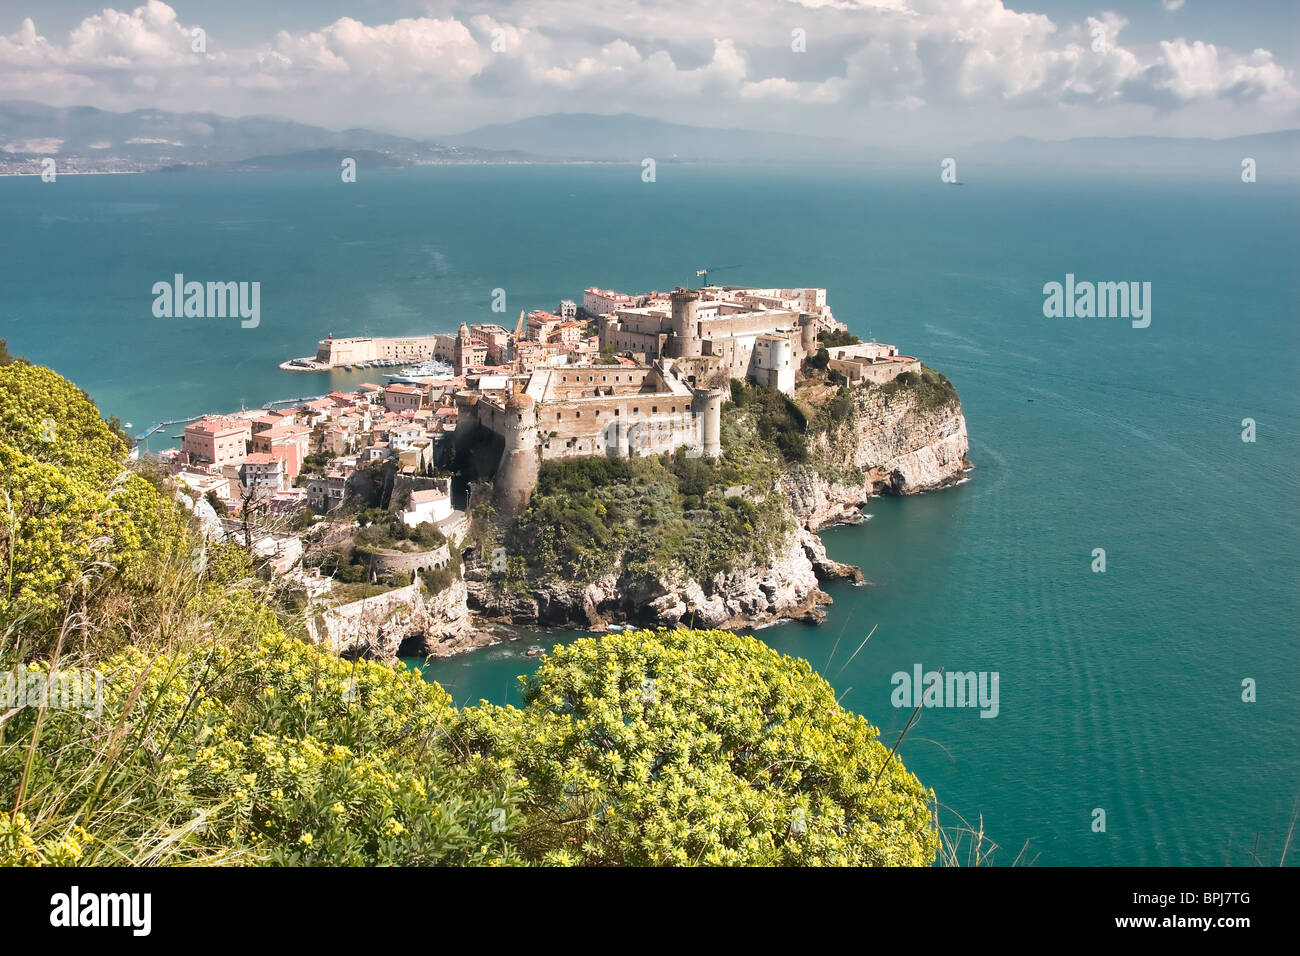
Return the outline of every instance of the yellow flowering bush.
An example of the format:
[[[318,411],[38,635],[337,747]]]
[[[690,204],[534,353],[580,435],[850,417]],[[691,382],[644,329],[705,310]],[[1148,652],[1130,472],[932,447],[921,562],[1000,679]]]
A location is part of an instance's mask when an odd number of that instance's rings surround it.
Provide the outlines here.
[[[73,595],[93,594],[105,581],[147,590],[147,567],[184,544],[184,518],[177,507],[151,483],[125,467],[126,443],[102,420],[88,396],[55,373],[39,366],[16,363],[0,367],[0,583],[0,627],[16,622],[28,624],[29,644],[37,648]]]
[[[49,836],[38,843],[33,837],[31,824],[23,814],[0,811],[0,866],[62,866],[75,865],[80,861],[85,847],[92,842],[92,836],[79,826],[70,826],[62,836]]]
[[[472,755],[468,762],[480,781],[527,780],[521,846],[529,857],[554,864],[704,865],[931,865],[939,845],[927,804],[931,795],[878,740],[876,728],[839,705],[830,686],[803,660],[782,655],[753,638],[722,631],[621,632],[556,648],[524,685],[524,708],[481,706],[462,711],[454,733]]]
[[[123,809],[109,805],[78,822],[91,831],[111,820],[113,825],[83,862],[105,863],[131,856],[152,833],[167,832],[172,860],[204,859],[221,850],[238,850],[247,862],[318,865],[502,865],[522,862],[510,844],[518,788],[467,786],[468,773],[452,767],[443,739],[453,713],[447,693],[406,671],[368,662],[348,662],[284,635],[271,635],[242,646],[210,642],[171,654],[150,656],[132,647],[104,665],[103,713],[99,720],[68,710],[46,711],[27,788],[58,787],[63,804],[96,806],[101,757],[113,751],[117,787],[128,786],[140,815],[133,826],[121,827]],[[0,793],[13,790],[24,773],[26,747],[0,747]],[[6,737],[21,739],[34,730],[35,710],[26,707],[10,719]],[[35,841],[48,859],[58,844],[28,829],[15,829],[16,848]]]

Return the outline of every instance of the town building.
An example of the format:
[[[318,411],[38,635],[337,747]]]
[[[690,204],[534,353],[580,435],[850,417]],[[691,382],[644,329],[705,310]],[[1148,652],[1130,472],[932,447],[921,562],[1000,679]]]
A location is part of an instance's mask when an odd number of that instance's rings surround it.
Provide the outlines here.
[[[384,411],[396,413],[423,408],[427,402],[428,391],[424,386],[396,383],[388,386],[384,391]]]
[[[287,487],[284,460],[267,453],[254,453],[246,456],[240,469],[240,478],[252,498],[257,500],[266,499]]]
[[[333,367],[374,363],[380,361],[399,362],[403,363],[424,361],[434,357],[436,342],[436,335],[385,338],[363,337],[334,338],[332,332],[326,339],[319,342],[315,362],[321,365]]]
[[[251,436],[251,427],[249,421],[230,418],[210,418],[187,425],[182,438],[182,451],[187,455],[190,462],[220,465],[239,461],[248,453]]]
[[[592,287],[584,290],[583,301],[583,308],[589,315],[596,316],[605,315],[621,308],[630,308],[635,306],[636,302],[633,296],[608,290]]]
[[[922,364],[918,358],[899,355],[898,350],[895,346],[872,342],[834,347],[828,350],[830,358],[827,367],[844,375],[850,384],[883,384],[892,380],[905,371],[920,373]]]
[[[422,523],[431,523],[436,524],[451,516],[453,510],[450,489],[450,480],[446,479],[444,485],[440,487],[412,491],[406,508],[400,515],[401,520],[410,527],[415,527]]]

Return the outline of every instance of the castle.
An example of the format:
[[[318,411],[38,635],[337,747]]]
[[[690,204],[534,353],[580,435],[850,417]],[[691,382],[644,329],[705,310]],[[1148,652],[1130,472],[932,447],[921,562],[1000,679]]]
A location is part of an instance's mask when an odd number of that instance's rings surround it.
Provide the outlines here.
[[[456,393],[457,423],[454,441],[458,458],[465,456],[474,442],[489,445],[488,457],[497,461],[494,473],[495,494],[500,508],[512,512],[524,507],[537,481],[540,462],[592,455],[631,457],[671,453],[684,446],[692,454],[714,457],[720,454],[722,388],[697,387],[687,383],[671,359],[657,359],[650,366],[598,365],[540,368],[524,378],[515,378],[505,394],[466,389]]]
[[[825,308],[825,290],[779,290],[794,293],[813,293],[804,298],[816,312],[786,306],[789,300],[771,297],[765,302],[751,290],[731,290],[711,288],[697,291],[678,289],[662,300],[639,307],[621,307],[602,317],[598,325],[601,348],[640,357],[644,362],[666,357],[680,361],[687,381],[724,383],[735,377],[789,394],[794,390],[795,376],[804,359],[815,352],[818,326],[836,327]]]
[[[824,289],[708,286],[638,296],[594,287],[584,290],[582,309],[568,299],[554,312],[521,313],[513,334],[500,325],[461,323],[456,332],[400,339],[325,339],[314,360],[293,360],[281,367],[327,367],[345,360],[435,357],[454,365],[455,377],[391,384],[382,390],[385,419],[374,428],[366,415],[366,429],[384,437],[359,451],[362,462],[392,456],[409,468],[425,467],[423,454],[410,463],[404,457],[411,448],[431,448],[451,432],[455,461],[469,474],[491,479],[497,508],[512,514],[527,505],[543,462],[585,456],[634,457],[678,452],[713,458],[721,454],[721,408],[734,379],[792,395],[804,361],[819,355],[819,345],[835,341],[816,364],[843,385],[860,387],[885,384],[906,372],[921,373],[921,362],[891,346],[838,336],[819,340],[820,333],[848,331],[830,312]]]
[[[549,460],[596,455],[627,457],[671,453],[686,447],[688,454],[715,457],[721,453],[721,406],[733,377],[791,394],[802,362],[816,352],[818,327],[839,328],[825,305],[825,290],[734,290],[712,287],[702,290],[678,289],[668,295],[609,303],[618,307],[597,318],[599,343],[610,364],[560,365],[511,376],[506,390],[462,390],[456,394],[457,424],[454,441],[458,459],[471,454],[475,446],[492,475],[498,507],[512,513],[525,506],[537,481],[539,464]]]

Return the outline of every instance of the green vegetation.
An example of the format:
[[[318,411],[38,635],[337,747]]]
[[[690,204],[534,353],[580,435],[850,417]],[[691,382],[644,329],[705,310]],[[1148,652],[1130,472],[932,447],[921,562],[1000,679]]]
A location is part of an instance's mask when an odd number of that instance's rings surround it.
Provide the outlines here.
[[[318,452],[307,455],[303,460],[302,467],[302,474],[323,474],[326,467],[333,457],[327,452]]]
[[[829,348],[861,344],[861,338],[846,331],[820,331],[817,339],[822,347]]]
[[[883,394],[892,395],[902,392],[910,392],[915,399],[917,408],[922,411],[935,410],[958,401],[956,390],[944,375],[933,369],[923,366],[920,373],[904,372],[891,381],[877,387]]]
[[[485,782],[500,784],[520,776],[528,781],[516,843],[528,858],[569,865],[929,865],[936,858],[937,840],[925,802],[931,795],[889,754],[872,725],[837,705],[833,690],[805,661],[778,654],[754,638],[718,631],[667,631],[626,633],[557,647],[524,685],[524,708],[481,706],[463,711],[452,732],[479,761]]]
[[[354,516],[360,526],[352,536],[327,547],[314,549],[304,563],[334,577],[343,584],[370,583],[377,554],[395,551],[414,553],[434,550],[448,541],[435,524],[424,522],[415,527],[408,526],[394,513],[381,508],[369,508]],[[410,574],[399,574],[382,576],[377,583],[388,589],[412,584]]]
[[[31,650],[49,648],[57,632],[56,624],[73,608],[86,615],[125,589],[145,591],[139,612],[149,613],[146,583],[157,560],[186,550],[184,522],[176,506],[161,497],[154,484],[122,465],[128,446],[100,417],[85,393],[46,368],[14,361],[0,368],[0,623],[22,621]]]
[[[791,528],[787,507],[779,495],[769,493],[777,476],[769,455],[753,454],[753,445],[735,441],[719,459],[689,458],[685,447],[672,456],[631,459],[593,457],[547,462],[539,469],[539,483],[527,508],[502,537],[508,554],[523,556],[509,565],[508,579],[558,575],[572,581],[590,581],[612,571],[651,576],[677,566],[699,581],[708,581],[716,573],[767,561]]]
[[[29,693],[72,672],[102,675],[101,696],[83,710],[34,702],[5,711],[0,726],[0,865],[297,864],[301,865],[732,864],[930,864],[937,853],[925,789],[900,766],[864,719],[844,711],[806,662],[781,656],[753,639],[715,631],[644,632],[584,640],[557,651],[527,683],[524,708],[453,707],[446,692],[405,668],[341,659],[291,636],[305,627],[237,545],[204,545],[161,475],[127,469],[125,448],[79,391],[49,371],[15,363],[0,368],[0,576],[0,674],[16,670]],[[771,478],[753,422],[739,415],[727,423],[732,445],[721,462],[639,460],[603,474],[608,490],[651,478],[683,500],[746,513],[716,491],[723,482]],[[573,477],[556,474],[548,487],[558,499]],[[364,531],[396,534],[375,514]]]
[[[799,462],[807,458],[807,418],[798,405],[787,396],[774,390],[755,386],[733,379],[731,383],[731,405],[754,415],[760,437],[774,445],[786,462]]]

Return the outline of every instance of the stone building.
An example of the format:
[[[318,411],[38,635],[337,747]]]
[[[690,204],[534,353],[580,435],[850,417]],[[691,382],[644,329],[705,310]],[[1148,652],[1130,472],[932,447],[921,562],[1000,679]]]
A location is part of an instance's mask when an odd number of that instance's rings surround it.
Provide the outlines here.
[[[239,461],[248,453],[251,436],[251,424],[248,420],[227,418],[210,418],[186,426],[182,440],[182,451],[187,455],[190,462],[220,465]]]
[[[593,455],[626,457],[670,453],[684,446],[699,455],[720,455],[721,407],[724,395],[722,388],[695,387],[687,381],[673,360],[662,357],[649,366],[598,365],[540,368],[514,380],[514,389],[503,398],[468,389],[457,394],[458,417],[454,440],[458,457],[468,453],[472,444],[485,445],[499,507],[511,512],[523,508],[535,486],[540,462]]]
[[[833,347],[829,351],[829,368],[843,374],[851,384],[883,384],[892,380],[904,371],[921,372],[921,362],[917,358],[899,355],[897,347],[874,342]]]
[[[681,360],[685,377],[693,383],[740,378],[790,394],[801,362],[815,351],[819,315],[794,309],[776,309],[720,298],[702,298],[700,291],[678,289],[670,295],[668,308],[658,304],[637,308],[618,308],[599,322],[600,347],[643,357],[649,362],[661,357]]]
[[[414,362],[424,361],[434,356],[436,345],[436,335],[380,338],[372,337],[358,337],[334,338],[332,332],[327,339],[318,341],[316,362],[333,367],[353,364],[367,364],[379,361]]]

